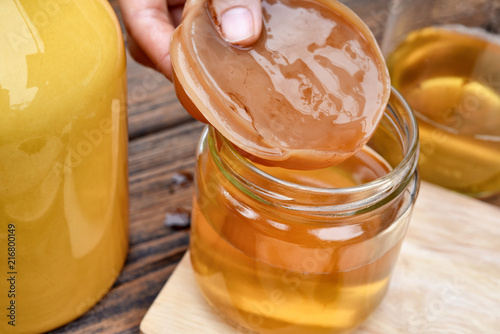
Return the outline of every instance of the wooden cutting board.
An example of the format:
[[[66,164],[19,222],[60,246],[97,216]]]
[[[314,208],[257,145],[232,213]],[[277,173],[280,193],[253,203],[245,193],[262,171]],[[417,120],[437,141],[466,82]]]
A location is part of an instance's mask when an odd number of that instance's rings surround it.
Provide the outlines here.
[[[389,334],[393,333],[458,334],[500,333],[500,209],[484,203],[423,182],[410,225],[387,296],[372,316],[352,334]],[[235,334],[240,332],[225,323],[206,303],[197,288],[188,254],[186,254],[144,317],[140,327],[142,334]]]

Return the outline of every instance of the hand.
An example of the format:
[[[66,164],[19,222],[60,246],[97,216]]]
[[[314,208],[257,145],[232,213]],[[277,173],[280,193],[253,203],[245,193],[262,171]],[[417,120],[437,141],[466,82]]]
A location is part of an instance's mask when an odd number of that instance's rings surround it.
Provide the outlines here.
[[[133,58],[140,63],[160,71],[170,80],[172,80],[172,67],[170,59],[170,40],[175,28],[181,21],[183,9],[188,10],[193,1],[206,1],[204,0],[189,0],[186,4],[184,0],[118,0],[121,9],[125,25],[129,36],[128,41],[129,50]],[[232,44],[247,46],[253,44],[260,35],[262,27],[262,17],[260,0],[208,0],[212,9],[215,13],[220,32],[225,40]]]

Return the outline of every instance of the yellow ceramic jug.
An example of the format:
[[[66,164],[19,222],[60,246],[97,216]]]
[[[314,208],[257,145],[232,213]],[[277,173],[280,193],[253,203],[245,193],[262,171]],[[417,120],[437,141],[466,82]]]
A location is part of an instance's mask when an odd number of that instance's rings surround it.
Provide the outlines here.
[[[112,285],[122,268],[127,251],[128,225],[126,84],[126,64],[123,40],[118,22],[110,5],[105,0],[1,0],[0,5],[0,333],[40,333],[56,328],[76,318],[94,305]]]

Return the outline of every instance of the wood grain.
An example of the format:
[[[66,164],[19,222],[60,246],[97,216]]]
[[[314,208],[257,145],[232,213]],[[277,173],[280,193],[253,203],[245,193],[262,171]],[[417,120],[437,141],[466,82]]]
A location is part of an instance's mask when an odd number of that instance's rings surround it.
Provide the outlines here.
[[[500,324],[500,263],[498,241],[500,237],[500,209],[423,182],[411,222],[387,296],[373,315],[352,334],[423,333],[496,333]],[[196,285],[189,257],[186,255],[149,310],[141,324],[141,332],[145,334],[186,334],[193,333],[216,334],[234,334],[242,332],[226,324],[206,303]]]
[[[135,62],[127,52],[128,66],[128,74],[129,88],[128,94],[129,116],[129,137],[131,140],[157,132],[167,130],[180,124],[188,122],[194,122],[194,120],[184,109],[179,103],[175,94],[173,85],[162,75],[152,69],[143,67]]]

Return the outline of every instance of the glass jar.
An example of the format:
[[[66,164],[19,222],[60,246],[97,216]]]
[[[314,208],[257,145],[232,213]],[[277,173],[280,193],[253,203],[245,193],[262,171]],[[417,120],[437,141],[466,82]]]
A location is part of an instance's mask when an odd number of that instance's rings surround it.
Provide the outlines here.
[[[198,148],[190,250],[195,276],[205,298],[219,313],[243,332],[276,333],[343,333],[359,325],[380,303],[387,290],[392,270],[396,261],[418,191],[419,181],[416,172],[418,152],[418,133],[415,121],[408,107],[397,92],[393,90],[388,107],[379,126],[371,140],[361,152],[339,165],[321,170],[297,171],[259,165],[242,157],[233,146],[212,127],[204,131]]]
[[[34,1],[5,0],[0,3],[0,255],[0,305],[2,310],[1,333],[42,333],[60,326],[78,317],[94,305],[114,283],[124,263],[128,247],[128,199],[126,85],[126,58],[120,26],[109,3],[103,0],[70,1],[66,0]]]
[[[421,141],[419,166],[423,179],[471,196],[486,198],[500,193],[500,43],[498,13],[499,1],[477,0],[460,1],[442,0],[393,0],[382,46],[393,85],[404,97],[415,112],[419,124]]]

